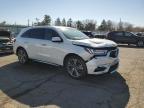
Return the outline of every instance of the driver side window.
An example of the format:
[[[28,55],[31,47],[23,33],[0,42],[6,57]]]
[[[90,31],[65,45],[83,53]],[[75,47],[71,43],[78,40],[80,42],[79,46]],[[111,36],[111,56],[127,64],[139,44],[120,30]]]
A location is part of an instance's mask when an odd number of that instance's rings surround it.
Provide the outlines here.
[[[123,36],[123,32],[115,32],[114,35],[117,36]]]
[[[45,32],[45,38],[46,40],[50,40],[51,42],[52,38],[53,37],[60,37],[58,33],[55,31],[51,29],[46,29]]]

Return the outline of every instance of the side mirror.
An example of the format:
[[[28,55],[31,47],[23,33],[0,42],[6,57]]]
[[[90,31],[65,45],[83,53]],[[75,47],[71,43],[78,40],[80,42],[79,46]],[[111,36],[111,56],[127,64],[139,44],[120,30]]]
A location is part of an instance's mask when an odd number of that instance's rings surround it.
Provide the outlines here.
[[[52,42],[62,42],[62,39],[59,37],[52,37]]]

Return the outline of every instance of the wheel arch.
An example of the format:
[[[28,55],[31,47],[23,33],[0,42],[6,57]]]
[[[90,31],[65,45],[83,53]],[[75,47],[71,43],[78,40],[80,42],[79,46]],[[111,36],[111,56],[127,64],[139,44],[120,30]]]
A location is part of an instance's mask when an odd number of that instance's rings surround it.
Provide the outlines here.
[[[19,49],[21,49],[25,50],[26,54],[27,52],[24,47],[20,46],[18,48],[17,46],[16,52],[16,56],[17,54]]]
[[[65,62],[68,57],[72,56],[76,56],[80,58],[84,61],[86,61],[79,55],[74,53],[71,53],[67,54],[64,58],[63,62],[63,66],[65,66]]]

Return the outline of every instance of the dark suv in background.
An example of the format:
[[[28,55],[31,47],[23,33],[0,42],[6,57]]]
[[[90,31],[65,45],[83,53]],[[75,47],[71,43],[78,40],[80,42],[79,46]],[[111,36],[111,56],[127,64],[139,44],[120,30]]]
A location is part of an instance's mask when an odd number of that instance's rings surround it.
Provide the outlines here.
[[[13,39],[11,33],[9,31],[1,30],[0,31],[0,53],[13,53]]]
[[[89,31],[83,31],[84,34],[91,38],[95,38],[95,34],[94,36],[93,32]]]
[[[106,38],[106,35],[104,34],[97,34],[96,32],[88,31],[83,31],[84,34],[91,38],[101,38],[102,39]]]
[[[129,44],[127,45],[133,44],[138,45],[136,46],[143,47],[144,45],[144,37],[136,35],[130,32],[122,31],[112,31],[114,32],[109,32],[107,35],[107,39],[115,41],[116,43]]]

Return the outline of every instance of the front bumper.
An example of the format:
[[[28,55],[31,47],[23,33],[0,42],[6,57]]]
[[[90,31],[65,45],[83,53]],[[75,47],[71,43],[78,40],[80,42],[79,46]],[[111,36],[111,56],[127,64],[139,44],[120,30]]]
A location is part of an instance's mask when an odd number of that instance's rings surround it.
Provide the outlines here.
[[[105,57],[96,57],[86,63],[87,68],[88,72],[88,74],[96,74],[97,75],[107,73],[109,72],[110,73],[116,72],[117,68],[118,70],[119,64],[119,60],[117,56],[117,58]]]
[[[0,46],[0,53],[13,53],[13,46],[11,45],[7,45],[3,46]]]

